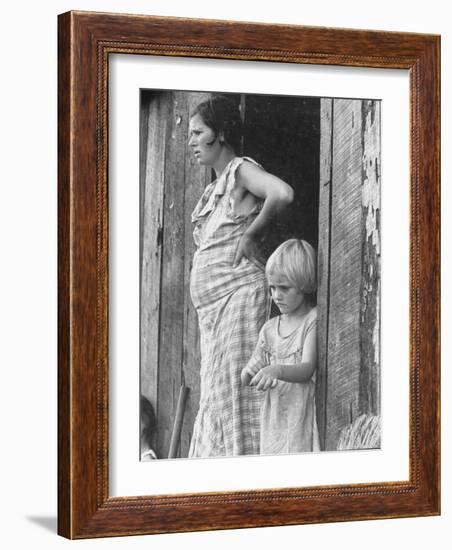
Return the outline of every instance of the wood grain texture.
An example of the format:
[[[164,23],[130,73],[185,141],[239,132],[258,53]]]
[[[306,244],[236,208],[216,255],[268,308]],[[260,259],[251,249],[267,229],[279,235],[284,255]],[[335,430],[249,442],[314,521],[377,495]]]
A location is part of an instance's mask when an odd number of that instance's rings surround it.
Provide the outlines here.
[[[439,207],[439,37],[429,35],[190,20],[73,12],[60,16],[59,23],[59,333],[59,534],[72,538],[215,529],[439,514],[439,505]],[[312,63],[410,69],[411,114],[410,329],[410,480],[406,482],[227,493],[110,498],[106,489],[108,458],[108,357],[107,353],[108,333],[108,251],[107,110],[108,54],[115,52]]]
[[[406,68],[410,69],[437,37],[423,34],[311,27],[279,24],[273,25],[258,23],[159,17],[133,15],[80,12],[71,12],[83,25],[85,30],[92,33],[92,39],[115,45],[115,49],[122,44],[129,47],[160,50],[164,55],[177,55],[184,54],[196,57],[235,58],[284,61],[297,63],[332,64],[332,58],[337,65]]]
[[[141,321],[140,325],[141,335],[140,341],[141,351],[140,371],[141,375],[141,393],[148,398],[156,414],[158,409],[158,374],[160,342],[159,337],[162,250],[164,183],[165,168],[164,163],[164,150],[167,132],[168,105],[159,94],[150,97],[146,94],[142,94],[143,107],[142,118],[146,117],[147,138],[143,155],[145,162],[144,187],[140,202],[143,206],[142,227],[142,253],[140,291],[140,304],[146,303],[146,307],[140,307]],[[158,442],[154,441],[153,446]]]
[[[70,310],[72,298],[70,288],[71,212],[70,208],[71,194],[70,190],[71,174],[71,140],[72,130],[70,118],[72,97],[70,52],[71,48],[69,29],[70,25],[70,13],[59,18],[58,51],[58,85],[60,92],[58,96],[58,118],[60,122],[58,129],[58,531],[67,535],[71,533],[72,485],[71,472],[71,434],[72,422],[70,404],[71,383]]]
[[[380,219],[381,175],[380,113],[381,105],[379,101],[364,101],[363,102],[363,171],[362,194],[362,271],[360,325],[360,357],[361,361],[359,387],[359,414],[380,415],[380,307],[381,275],[380,262],[381,236]]]
[[[184,315],[183,358],[182,370],[184,383],[190,389],[186,404],[181,437],[180,452],[181,457],[187,457],[195,420],[199,405],[200,395],[200,367],[201,363],[199,327],[196,310],[194,308],[190,295],[190,276],[192,265],[192,260],[195,248],[193,237],[193,225],[191,219],[191,215],[206,186],[211,180],[210,168],[200,166],[192,154],[185,154],[185,178],[186,182],[185,199],[185,240],[184,245],[185,261],[184,284],[184,303],[183,307]],[[186,115],[188,128],[188,120],[193,109],[198,103],[210,96],[210,94],[190,93],[187,97],[187,104],[188,110]]]
[[[322,287],[319,296],[319,379],[317,394],[320,432],[327,450],[335,450],[342,430],[350,426],[362,415],[380,415],[380,178],[381,170],[380,147],[380,105],[379,101],[323,99],[322,104],[322,117],[320,203],[319,224],[320,230],[319,283]]]
[[[328,373],[327,392],[326,435],[325,450],[336,450],[338,437],[341,430],[356,419],[359,415],[358,405],[360,365],[360,310],[362,259],[361,240],[362,194],[362,101],[334,99],[332,159],[331,206],[331,217],[330,278],[328,320]]]
[[[143,93],[145,100],[142,106],[142,114],[147,117],[148,137],[146,145],[147,168],[144,216],[143,275],[141,283],[142,347],[141,378],[142,390],[154,406],[157,418],[155,449],[159,458],[167,458],[180,384],[185,384],[189,390],[184,412],[179,455],[187,457],[194,422],[199,402],[200,383],[199,376],[200,363],[199,334],[197,316],[191,301],[189,283],[194,244],[192,234],[191,213],[210,178],[207,168],[199,166],[187,146],[188,125],[190,112],[196,104],[209,94],[150,90]],[[159,332],[160,321],[164,330],[160,343]]]
[[[439,396],[440,376],[440,194],[439,186],[440,178],[440,85],[439,81],[440,43],[436,39],[423,53],[412,70],[412,77],[410,82],[412,103],[412,133],[411,164],[413,172],[411,190],[412,207],[411,211],[410,298],[411,313],[410,324],[410,352],[411,366],[415,368],[415,374],[412,378],[412,390],[419,398],[412,401],[412,451],[419,459],[417,475],[429,502],[439,508],[440,485],[438,481],[440,473],[439,455],[440,451],[440,400]]]
[[[159,392],[157,419],[159,425],[157,450],[162,458],[167,457],[180,388],[182,381],[183,332],[184,274],[184,259],[185,245],[184,232],[185,226],[184,219],[185,177],[184,171],[185,159],[185,147],[187,132],[186,114],[187,110],[187,101],[185,93],[175,92],[169,95],[168,130],[165,151],[165,167],[162,260],[160,311],[160,340],[158,393]]]
[[[316,393],[317,418],[322,450],[325,450],[326,423],[327,375],[328,347],[328,314],[330,302],[330,258],[331,236],[330,232],[331,220],[332,145],[333,133],[333,99],[321,99],[320,163],[319,196],[319,234],[318,257],[318,272],[317,276],[318,282],[317,300],[318,316],[318,365],[317,370]]]
[[[147,154],[148,150],[149,124],[149,114],[150,102],[146,93],[141,92],[140,95],[140,191],[139,189],[140,202],[140,277],[142,272],[143,252],[143,246],[144,242],[143,235],[144,230],[143,223],[145,211],[146,182],[147,178],[147,167],[148,161]]]

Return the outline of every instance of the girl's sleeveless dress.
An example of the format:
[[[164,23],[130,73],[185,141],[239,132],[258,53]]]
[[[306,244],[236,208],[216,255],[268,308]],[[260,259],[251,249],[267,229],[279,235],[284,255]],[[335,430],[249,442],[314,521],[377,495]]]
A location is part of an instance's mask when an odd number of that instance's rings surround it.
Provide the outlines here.
[[[220,177],[206,188],[192,215],[196,249],[193,260],[190,285],[191,296],[198,315],[200,331],[201,364],[200,369],[200,403],[193,430],[189,453],[189,457],[228,456],[259,453],[260,424],[259,419],[263,394],[253,388],[241,386],[240,374],[253,352],[260,330],[268,316],[269,302],[263,266],[254,264],[244,257],[234,269],[233,262],[241,237],[258,214],[262,206],[262,200],[248,215],[235,215],[231,193],[234,187],[237,168],[245,161],[256,163],[251,159],[235,157],[225,168]]]
[[[293,383],[278,381],[275,387],[264,392],[265,396],[262,408],[261,421],[260,454],[278,454],[316,451],[320,451],[319,436],[316,417],[315,396],[316,372],[307,383]],[[300,326],[287,336],[282,336],[279,331],[280,316],[271,319],[265,324],[260,333],[259,340],[250,362],[259,362],[264,365],[275,364],[301,364],[304,343],[308,333],[316,327],[317,319],[317,309],[313,308],[305,317]]]

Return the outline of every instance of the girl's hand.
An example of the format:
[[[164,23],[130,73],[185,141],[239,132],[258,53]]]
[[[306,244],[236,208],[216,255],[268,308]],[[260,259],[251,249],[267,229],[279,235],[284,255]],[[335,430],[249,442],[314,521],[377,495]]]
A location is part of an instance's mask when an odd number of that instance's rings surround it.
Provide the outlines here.
[[[261,268],[264,264],[263,259],[260,253],[259,245],[258,240],[246,233],[244,233],[239,242],[233,263],[234,269],[238,265],[243,257],[245,257],[250,261],[256,265]]]
[[[249,385],[254,376],[263,368],[264,368],[264,364],[260,361],[256,361],[248,364],[241,372],[241,381],[243,386]]]
[[[271,365],[261,369],[252,379],[250,382],[250,386],[255,386],[257,390],[264,391],[271,389],[275,387],[278,381],[278,369],[277,365]]]

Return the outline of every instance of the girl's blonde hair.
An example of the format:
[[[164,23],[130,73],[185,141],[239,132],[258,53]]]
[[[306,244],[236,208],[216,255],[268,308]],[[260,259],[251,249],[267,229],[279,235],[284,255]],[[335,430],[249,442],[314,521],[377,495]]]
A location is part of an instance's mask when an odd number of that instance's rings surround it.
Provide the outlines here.
[[[316,263],[316,253],[312,246],[304,240],[294,239],[289,239],[280,245],[270,256],[266,264],[265,272],[267,277],[274,275],[285,277],[290,283],[302,293],[310,295],[314,295],[317,288]]]

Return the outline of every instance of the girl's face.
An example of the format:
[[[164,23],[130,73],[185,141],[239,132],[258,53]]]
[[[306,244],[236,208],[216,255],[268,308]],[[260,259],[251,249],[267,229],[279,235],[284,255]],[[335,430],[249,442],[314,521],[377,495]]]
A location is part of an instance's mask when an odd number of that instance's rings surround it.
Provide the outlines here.
[[[289,315],[298,313],[302,308],[305,302],[303,293],[290,282],[286,277],[274,274],[268,277],[268,282],[272,298],[282,314],[287,314]]]
[[[190,119],[189,126],[189,138],[188,145],[192,150],[199,164],[203,165],[212,166],[214,165],[220,154],[222,146],[219,139],[219,136],[216,136],[213,130],[205,124],[202,118],[198,113]]]

